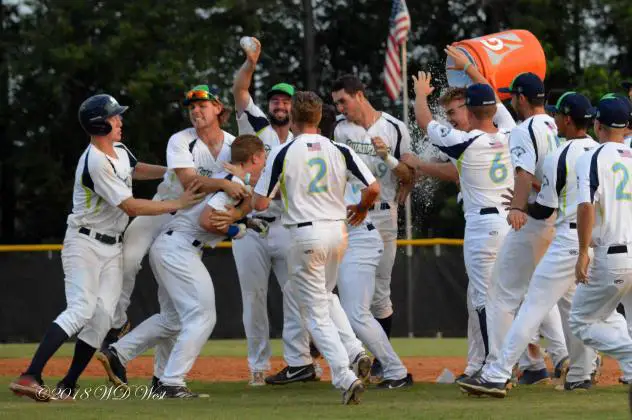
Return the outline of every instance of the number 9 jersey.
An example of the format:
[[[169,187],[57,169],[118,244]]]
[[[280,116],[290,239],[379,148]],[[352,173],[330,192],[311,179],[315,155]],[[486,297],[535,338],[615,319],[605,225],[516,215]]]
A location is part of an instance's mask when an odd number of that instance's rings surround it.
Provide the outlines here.
[[[367,129],[349,121],[343,117],[339,117],[333,136],[335,142],[345,144],[360,156],[377,179],[381,188],[380,196],[376,201],[394,202],[399,181],[395,174],[388,168],[384,162],[376,153],[372,141],[372,137],[380,137],[388,146],[392,155],[399,160],[404,153],[411,153],[411,139],[408,129],[403,122],[382,111],[380,117]]]
[[[509,130],[500,129],[497,133],[492,134],[477,130],[473,130],[464,136],[457,136],[431,137],[432,143],[448,156],[458,169],[466,221],[469,216],[480,213],[480,209],[494,207],[499,209],[503,208],[501,194],[506,193],[508,188],[513,188],[514,183],[513,170],[509,151],[508,138]]]

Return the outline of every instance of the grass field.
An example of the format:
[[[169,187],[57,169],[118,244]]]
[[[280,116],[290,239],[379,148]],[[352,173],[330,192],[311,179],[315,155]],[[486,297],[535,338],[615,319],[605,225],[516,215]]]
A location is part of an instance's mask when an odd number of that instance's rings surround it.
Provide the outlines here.
[[[600,386],[587,393],[567,393],[556,391],[550,386],[518,387],[504,400],[463,396],[455,385],[417,384],[409,390],[381,391],[370,388],[364,395],[360,406],[341,406],[338,392],[328,383],[307,383],[281,387],[249,388],[245,382],[225,383],[191,382],[190,386],[196,391],[211,394],[209,399],[182,401],[159,401],[143,399],[142,395],[147,380],[132,380],[131,385],[139,394],[118,400],[100,397],[105,392],[103,379],[81,379],[80,385],[91,396],[82,395],[78,401],[41,404],[17,398],[4,385],[0,390],[0,417],[15,419],[44,419],[53,418],[84,419],[184,419],[199,418],[222,419],[330,419],[360,418],[365,419],[574,419],[629,419],[627,388],[620,386]],[[395,347],[402,356],[457,356],[465,354],[465,341],[456,339],[394,339]],[[246,353],[244,342],[239,340],[212,340],[205,348],[203,354],[207,356],[228,356],[243,357]],[[3,359],[31,357],[35,345],[0,345],[0,364]],[[71,356],[72,346],[65,346],[58,355]],[[274,355],[280,355],[280,342],[274,342]],[[8,385],[13,377],[1,377],[0,381]],[[55,383],[56,378],[47,378],[47,383]]]

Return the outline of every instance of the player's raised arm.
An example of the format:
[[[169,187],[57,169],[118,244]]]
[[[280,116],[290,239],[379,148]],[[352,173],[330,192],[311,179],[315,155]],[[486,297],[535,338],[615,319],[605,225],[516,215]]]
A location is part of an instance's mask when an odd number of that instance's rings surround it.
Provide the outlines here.
[[[233,84],[232,91],[234,97],[236,110],[238,115],[242,113],[246,108],[250,100],[250,95],[249,90],[254,72],[261,52],[261,43],[255,38],[251,36],[245,46],[241,45],[246,55],[246,60],[238,71]]]
[[[429,107],[427,97],[433,93],[434,89],[431,85],[431,73],[419,72],[417,77],[413,76],[413,80],[415,93],[415,112],[416,120],[420,128],[426,130],[428,126],[433,119],[433,116]]]

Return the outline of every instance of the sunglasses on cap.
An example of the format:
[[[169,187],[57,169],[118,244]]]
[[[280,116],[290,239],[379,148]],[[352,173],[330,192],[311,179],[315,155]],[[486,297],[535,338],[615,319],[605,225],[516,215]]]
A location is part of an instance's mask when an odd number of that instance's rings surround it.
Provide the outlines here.
[[[218,100],[217,96],[207,91],[203,90],[192,90],[186,93],[186,100],[190,101],[197,100]]]

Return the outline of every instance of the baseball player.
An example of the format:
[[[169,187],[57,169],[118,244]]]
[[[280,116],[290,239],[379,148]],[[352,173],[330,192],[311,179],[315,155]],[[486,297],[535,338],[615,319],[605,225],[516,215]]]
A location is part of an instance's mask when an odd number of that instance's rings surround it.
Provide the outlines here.
[[[554,306],[558,304],[570,353],[570,367],[563,377],[565,390],[586,390],[592,386],[591,377],[595,352],[573,336],[568,325],[571,302],[575,289],[574,267],[577,260],[578,248],[576,217],[577,186],[576,182],[575,163],[585,153],[599,144],[586,134],[592,119],[590,102],[586,97],[575,92],[568,92],[561,96],[551,112],[555,114],[556,126],[567,142],[546,157],[543,168],[542,185],[535,202],[528,207],[528,214],[537,221],[549,218],[557,209],[556,232],[555,238],[538,264],[532,278],[524,301],[505,339],[499,356],[493,363],[486,365],[480,376],[461,381],[459,387],[471,393],[503,397],[507,394],[505,385],[511,376],[513,367],[536,333],[541,322]]]
[[[130,216],[163,214],[183,209],[200,201],[204,194],[192,192],[199,186],[195,182],[176,199],[159,202],[134,198],[132,192],[132,178],[157,179],[164,174],[165,168],[138,162],[121,140],[123,123],[121,115],[129,107],[121,106],[111,95],[101,94],[90,97],[81,104],[78,115],[81,126],[90,137],[90,143],[79,159],[75,175],[73,194],[73,209],[68,218],[68,226],[62,251],[67,307],[54,321],[47,331],[26,371],[8,387],[15,393],[40,401],[70,397],[76,388],[76,382],[109,330],[111,320],[121,288],[122,270],[122,235]],[[52,392],[43,387],[42,372],[46,364],[64,342],[79,332],[72,362],[67,374],[57,385],[57,391]]]
[[[168,168],[153,200],[157,201],[168,200],[177,195],[192,182],[199,182],[203,192],[211,193],[220,190],[227,192],[232,198],[241,199],[247,192],[243,185],[223,178],[212,178],[213,175],[224,171],[223,166],[231,158],[231,146],[234,136],[220,128],[230,113],[221,102],[216,94],[206,85],[198,85],[185,94],[183,104],[187,109],[192,126],[176,133],[170,138],[167,146],[166,157]],[[164,225],[172,219],[175,215],[169,213],[159,216],[145,217],[141,216],[134,219],[125,232],[123,251],[123,286],[114,320],[114,328],[122,328],[127,320],[126,312],[134,286],[136,276],[140,270],[142,260]],[[159,321],[159,313],[142,322],[143,328],[135,329],[134,336],[130,337],[121,345],[120,350],[127,353],[155,335],[152,326]],[[155,365],[155,378],[161,376],[174,343],[159,341],[156,346]],[[96,356],[111,377],[115,377],[111,372],[106,353],[108,346],[118,338],[115,330],[110,332],[110,337],[104,341],[101,350]]]
[[[260,211],[269,207],[271,199],[277,188],[281,192],[284,208],[282,222],[290,231],[290,252],[288,256],[288,265],[290,272],[289,286],[296,297],[308,328],[318,348],[330,365],[333,385],[343,391],[342,404],[358,403],[364,386],[360,377],[369,377],[370,362],[364,367],[357,358],[352,364],[353,370],[349,370],[349,357],[330,315],[330,295],[336,284],[340,262],[345,250],[347,237],[345,223],[347,212],[344,202],[344,190],[349,176],[363,183],[363,198],[359,205],[349,207],[350,222],[358,225],[366,216],[368,209],[379,193],[379,185],[367,167],[351,149],[343,145],[338,145],[317,134],[323,103],[314,92],[297,92],[293,98],[291,114],[292,130],[297,137],[291,142],[273,150],[266,164],[266,168],[255,188],[253,207]]]
[[[397,225],[397,205],[395,201],[398,182],[409,183],[412,178],[412,172],[409,167],[399,160],[411,153],[410,145],[411,141],[408,129],[403,123],[386,113],[376,111],[366,97],[365,87],[357,77],[346,74],[334,82],[332,89],[333,100],[339,112],[343,114],[334,131],[334,141],[349,146],[359,155],[378,179],[381,187],[381,195],[378,202],[370,210],[373,221],[384,242],[384,249],[376,274],[375,290],[371,307],[371,311],[384,330],[387,336],[390,336],[393,311],[390,296],[391,275],[396,253]],[[385,143],[390,151],[385,160],[376,155],[375,145]],[[378,380],[382,378],[380,360],[375,358],[371,376]]]
[[[158,380],[155,392],[169,398],[198,398],[206,395],[191,392],[186,386],[185,379],[201,349],[208,339],[214,327],[216,319],[214,290],[210,276],[201,258],[204,245],[214,246],[226,237],[238,239],[245,234],[245,226],[234,224],[219,230],[212,222],[210,217],[215,210],[225,211],[227,207],[240,204],[226,193],[221,191],[210,195],[201,203],[186,211],[178,212],[164,227],[150,248],[149,259],[159,287],[160,313],[150,318],[152,335],[135,333],[135,331],[147,329],[145,321],[105,351],[110,379],[119,385],[126,384],[125,364],[161,340],[175,341],[163,371]],[[261,140],[254,136],[248,135],[236,138],[231,145],[231,162],[251,175],[251,180],[257,180],[265,162],[265,151]],[[215,177],[242,182],[238,177],[219,172]],[[137,339],[137,335],[146,339],[142,342]]]
[[[613,95],[607,95],[598,102],[594,130],[602,145],[580,157],[576,165],[578,184],[577,230],[579,239],[579,253],[575,269],[578,285],[572,303],[569,323],[573,334],[586,344],[616,359],[619,363],[626,383],[632,381],[632,339],[628,333],[625,318],[615,310],[620,301],[630,294],[632,286],[632,260],[629,249],[632,245],[632,232],[627,228],[632,222],[632,194],[629,183],[629,174],[632,169],[632,150],[623,144],[623,131],[629,120],[629,112],[624,101]],[[591,247],[594,255],[591,262]]]
[[[622,82],[621,86],[625,91],[628,97],[632,100],[632,82],[631,80],[627,80],[627,81]]]
[[[233,243],[232,251],[234,256],[241,288],[243,307],[243,322],[248,345],[248,362],[250,373],[250,385],[257,386],[265,383],[278,385],[316,379],[320,376],[310,354],[308,333],[302,324],[298,306],[293,297],[287,294],[285,288],[288,279],[287,256],[289,252],[289,233],[281,223],[282,208],[275,201],[266,211],[254,213],[253,217],[269,222],[269,234],[264,239],[252,231],[241,240]],[[289,121],[289,116],[294,87],[286,83],[275,84],[267,93],[268,113],[264,113],[254,102],[249,92],[254,72],[261,52],[261,43],[255,38],[251,38],[255,48],[244,48],[246,59],[236,76],[232,90],[236,105],[239,134],[255,134],[263,141],[267,154],[272,149],[293,139]],[[287,366],[277,373],[264,378],[265,372],[269,370],[271,353],[267,301],[268,283],[272,269],[283,293],[283,333],[284,355]]]
[[[557,128],[553,119],[545,113],[544,106],[545,95],[543,81],[534,73],[522,73],[515,77],[509,88],[501,88],[500,92],[512,93],[512,106],[524,121],[512,130],[509,136],[509,143],[515,175],[515,192],[507,218],[508,222],[513,229],[508,233],[497,257],[487,295],[486,310],[489,345],[489,354],[486,363],[492,363],[499,357],[502,344],[525,294],[535,267],[553,239],[555,215],[543,220],[534,219],[527,214],[527,204],[535,201],[534,183],[538,186],[542,183],[542,174],[545,157],[559,146],[560,140],[557,136]],[[527,356],[519,362],[522,373],[519,384],[534,384],[549,380],[549,375],[542,356],[539,351],[534,354],[527,352]],[[554,342],[565,343],[559,311],[556,305],[548,315],[549,319],[547,336],[557,336]],[[568,355],[565,346],[549,352],[554,365],[559,372]]]

